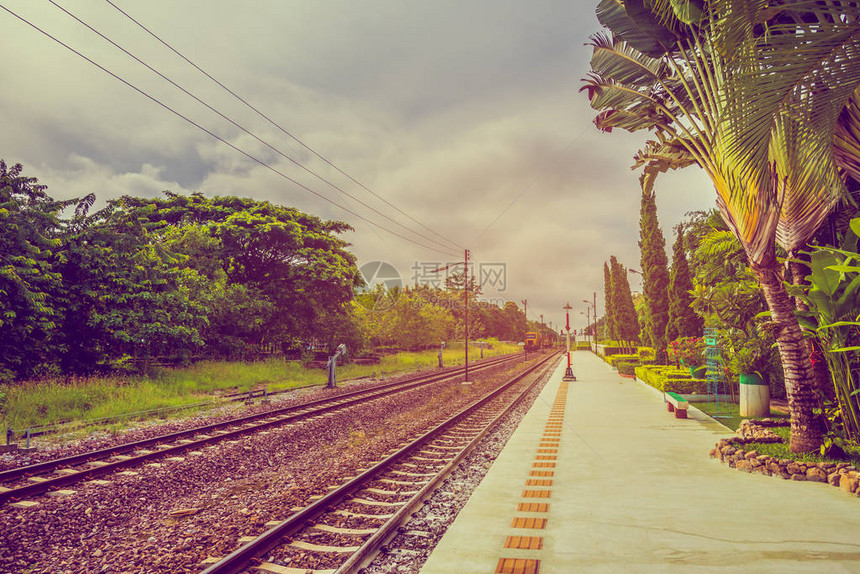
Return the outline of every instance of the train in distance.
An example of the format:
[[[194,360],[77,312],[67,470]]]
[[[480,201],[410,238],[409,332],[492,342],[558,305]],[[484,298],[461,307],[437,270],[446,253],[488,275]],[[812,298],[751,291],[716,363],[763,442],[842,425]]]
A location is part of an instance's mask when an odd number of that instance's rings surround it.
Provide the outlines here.
[[[538,350],[542,348],[546,348],[554,346],[556,343],[556,338],[555,334],[532,332],[526,332],[524,339],[524,347],[526,351]]]

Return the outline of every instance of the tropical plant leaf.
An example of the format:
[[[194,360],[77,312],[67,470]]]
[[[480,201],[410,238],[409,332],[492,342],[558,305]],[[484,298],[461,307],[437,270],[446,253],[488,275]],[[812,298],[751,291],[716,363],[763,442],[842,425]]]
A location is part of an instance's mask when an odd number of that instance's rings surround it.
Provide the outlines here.
[[[597,18],[602,25],[612,31],[614,35],[629,43],[638,50],[651,57],[659,57],[666,52],[668,46],[654,35],[655,28],[645,28],[628,14],[623,0],[601,0],[596,9]]]
[[[604,34],[595,34],[587,45],[591,45],[593,49],[591,64],[593,72],[603,77],[624,84],[638,87],[651,86],[666,75],[666,64],[660,59],[652,58],[631,47],[625,42],[616,42]]]
[[[856,272],[854,273],[860,272],[860,266],[856,266],[840,264],[841,265],[832,265],[825,268],[831,270],[847,273]]]
[[[829,297],[833,296],[837,288],[839,280],[839,276],[838,272],[827,269],[833,265],[838,265],[839,263],[831,253],[820,251],[812,252],[809,263],[809,267],[811,272],[807,278],[814,287],[822,292]]]

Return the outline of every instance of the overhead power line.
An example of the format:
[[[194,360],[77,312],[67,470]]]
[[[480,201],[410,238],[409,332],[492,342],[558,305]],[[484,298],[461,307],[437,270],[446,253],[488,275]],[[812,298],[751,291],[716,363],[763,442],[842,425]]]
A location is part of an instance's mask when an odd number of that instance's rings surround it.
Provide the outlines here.
[[[430,246],[403,235],[371,220],[340,204],[292,178],[270,164],[235,145],[159,100],[67,44],[40,27],[0,3],[0,8],[24,23],[86,61],[188,123],[251,160],[304,190],[337,207],[365,222],[400,238],[427,249],[450,256],[456,254],[451,250],[444,251],[436,247]]]
[[[454,242],[413,217],[347,173],[282,126],[233,90],[217,79],[146,26],[117,5],[111,0],[104,0],[110,5],[198,71],[282,132],[291,138],[315,156],[357,185],[426,230],[455,247],[463,249],[464,247]]]
[[[338,192],[351,199],[392,223],[432,244],[436,245],[447,250],[449,247],[430,237],[414,230],[394,219],[346,191],[297,161],[235,121],[194,94],[101,32],[53,0],[47,0],[54,6],[131,58],[191,98],[257,141],[306,172],[312,175]]]

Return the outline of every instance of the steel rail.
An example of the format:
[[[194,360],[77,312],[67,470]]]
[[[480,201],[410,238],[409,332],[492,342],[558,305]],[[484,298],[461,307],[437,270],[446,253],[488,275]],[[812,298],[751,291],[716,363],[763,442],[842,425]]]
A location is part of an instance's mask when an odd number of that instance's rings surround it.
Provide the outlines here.
[[[283,538],[293,535],[305,527],[307,523],[322,515],[326,509],[344,501],[384,470],[418,450],[427,442],[443,432],[449,427],[475,412],[531,373],[544,366],[555,357],[555,352],[525,370],[486,396],[474,402],[459,412],[420,436],[388,457],[304,508],[207,568],[200,574],[235,574],[246,569],[253,560],[279,546]],[[420,490],[420,495],[425,495],[429,488],[425,487]],[[384,540],[388,533],[374,541]]]
[[[7,482],[63,468],[84,464],[141,450],[167,442],[179,440],[186,437],[204,435],[188,443],[164,447],[123,460],[110,462],[100,466],[80,470],[41,481],[0,491],[0,503],[38,494],[111,473],[123,468],[133,467],[150,460],[172,455],[275,426],[279,426],[398,392],[456,377],[465,372],[463,367],[453,367],[441,373],[424,374],[402,381],[380,385],[367,389],[358,390],[332,397],[320,399],[285,408],[247,416],[117,446],[0,472],[0,481]],[[497,366],[515,358],[510,356],[489,359],[480,365],[481,370]],[[274,420],[253,422],[274,417],[279,417]],[[205,436],[212,432],[215,436]]]

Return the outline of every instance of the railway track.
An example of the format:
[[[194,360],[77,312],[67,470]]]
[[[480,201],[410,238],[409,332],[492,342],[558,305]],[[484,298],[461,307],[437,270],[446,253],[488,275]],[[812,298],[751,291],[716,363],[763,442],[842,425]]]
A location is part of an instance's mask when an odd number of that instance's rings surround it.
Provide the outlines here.
[[[543,358],[490,393],[432,429],[306,507],[298,508],[284,521],[267,523],[268,530],[258,537],[239,540],[245,544],[229,555],[206,567],[202,574],[231,574],[250,570],[278,574],[343,574],[357,571],[368,563],[384,543],[490,429],[537,385],[556,354]]]
[[[133,442],[0,472],[0,503],[21,501],[46,493],[59,495],[72,494],[67,488],[82,481],[96,479],[115,472],[126,471],[136,466],[170,459],[222,441],[229,441],[251,433],[264,432],[268,429],[309,420],[337,410],[393,394],[458,377],[464,373],[464,367],[450,367],[439,372],[418,375],[392,383],[386,383],[296,405],[255,414]],[[520,360],[519,355],[508,355],[485,360],[471,366],[470,370],[477,372]]]

